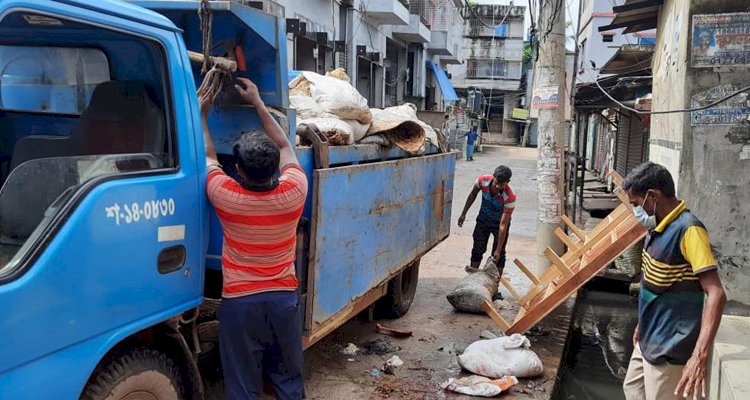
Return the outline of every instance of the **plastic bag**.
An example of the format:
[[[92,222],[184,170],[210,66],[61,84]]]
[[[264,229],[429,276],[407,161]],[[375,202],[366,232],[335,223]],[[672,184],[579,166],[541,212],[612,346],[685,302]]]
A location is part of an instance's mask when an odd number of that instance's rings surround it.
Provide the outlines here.
[[[441,384],[441,388],[458,393],[469,395],[485,397],[490,397],[497,396],[519,382],[515,376],[505,376],[499,379],[494,380],[481,376],[473,375],[468,377],[458,379],[452,378]]]
[[[538,376],[543,373],[542,363],[537,354],[530,349],[530,342],[525,336],[518,334],[486,340],[481,340],[470,344],[459,358],[459,364],[465,369],[473,373],[492,378],[499,378],[508,375],[524,378]]]

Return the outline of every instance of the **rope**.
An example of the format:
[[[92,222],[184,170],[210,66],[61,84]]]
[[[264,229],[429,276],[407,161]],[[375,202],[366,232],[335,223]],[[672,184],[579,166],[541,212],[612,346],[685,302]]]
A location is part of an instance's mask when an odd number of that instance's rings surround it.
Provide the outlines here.
[[[198,12],[202,37],[203,62],[201,72],[205,76],[197,92],[201,94],[208,93],[211,104],[215,102],[222,90],[225,84],[231,83],[231,71],[224,68],[211,57],[212,43],[212,27],[213,17],[208,0],[201,0]]]
[[[202,51],[204,58],[203,64],[201,70],[201,74],[206,74],[208,69],[208,64],[210,59],[211,47],[211,36],[213,15],[209,7],[208,0],[201,0],[199,7],[198,13],[200,21],[200,27],[202,34]]]

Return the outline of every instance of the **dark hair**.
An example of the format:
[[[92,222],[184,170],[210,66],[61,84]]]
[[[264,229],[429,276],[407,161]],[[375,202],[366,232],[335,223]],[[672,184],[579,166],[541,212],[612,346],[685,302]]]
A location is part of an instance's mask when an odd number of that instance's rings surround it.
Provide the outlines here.
[[[509,182],[512,176],[512,172],[510,168],[504,165],[501,165],[496,168],[493,174],[494,178],[496,178],[499,182],[504,183],[505,183]]]
[[[237,161],[238,166],[249,181],[263,181],[272,178],[279,168],[280,156],[280,152],[279,148],[265,133],[258,131],[252,131],[243,133],[233,146],[233,153]]]
[[[674,182],[670,173],[664,166],[651,162],[645,162],[636,167],[628,173],[623,182],[623,189],[626,191],[632,191],[634,194],[643,195],[650,189],[657,189],[661,191],[664,196],[671,197],[675,197],[675,187]]]

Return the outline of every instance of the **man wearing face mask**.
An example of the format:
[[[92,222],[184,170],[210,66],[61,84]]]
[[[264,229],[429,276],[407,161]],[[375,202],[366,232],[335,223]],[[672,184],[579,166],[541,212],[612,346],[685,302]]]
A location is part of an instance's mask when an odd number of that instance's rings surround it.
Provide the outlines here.
[[[708,358],[718,329],[726,299],[721,283],[705,226],[686,207],[685,202],[676,199],[673,178],[662,165],[648,162],[637,167],[628,174],[623,184],[638,220],[649,229],[643,251],[643,270],[639,300],[639,322],[635,330],[633,339],[635,347],[624,383],[624,391],[627,399],[657,400],[687,397],[692,393],[694,399],[706,396],[706,374]]]

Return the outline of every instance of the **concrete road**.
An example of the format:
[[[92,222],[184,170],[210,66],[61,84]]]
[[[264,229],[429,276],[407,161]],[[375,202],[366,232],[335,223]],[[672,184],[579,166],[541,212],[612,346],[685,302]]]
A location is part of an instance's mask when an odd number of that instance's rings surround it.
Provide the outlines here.
[[[505,275],[513,285],[525,289],[530,282],[511,262],[516,257],[530,266],[535,258],[536,210],[536,150],[485,146],[483,153],[477,153],[473,162],[458,160],[455,184],[451,236],[422,259],[418,289],[415,300],[408,314],[399,320],[377,321],[390,327],[412,331],[413,337],[406,339],[396,339],[375,332],[375,324],[362,317],[353,319],[305,352],[305,380],[308,399],[344,400],[357,399],[463,399],[468,397],[443,392],[438,385],[449,378],[461,375],[456,356],[467,346],[478,339],[483,330],[499,330],[487,316],[456,313],[445,297],[465,275],[464,267],[469,261],[474,223],[479,207],[479,198],[470,211],[463,228],[459,228],[456,221],[474,182],[480,174],[490,173],[500,164],[508,165],[513,171],[511,184],[519,199],[514,215],[507,249],[508,261]],[[533,380],[524,380],[503,398],[547,398],[551,395],[569,324],[571,305],[567,305],[544,321],[541,332],[530,336],[532,347],[543,360],[545,367],[544,376]],[[405,362],[394,375],[373,376],[372,369],[379,369],[392,355],[397,355]],[[515,306],[501,312],[506,319],[512,321],[517,311]],[[351,343],[360,350],[354,355],[345,355],[343,351]],[[503,288],[503,296],[513,302],[509,293]],[[214,390],[216,398],[221,398],[220,390]]]

